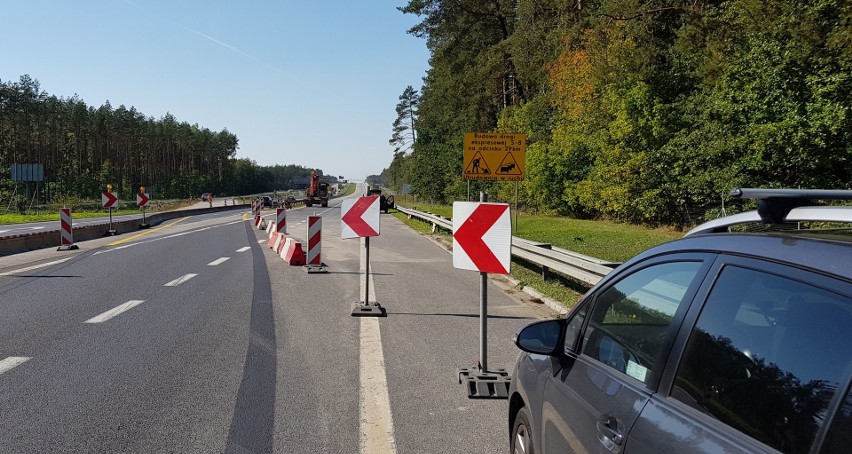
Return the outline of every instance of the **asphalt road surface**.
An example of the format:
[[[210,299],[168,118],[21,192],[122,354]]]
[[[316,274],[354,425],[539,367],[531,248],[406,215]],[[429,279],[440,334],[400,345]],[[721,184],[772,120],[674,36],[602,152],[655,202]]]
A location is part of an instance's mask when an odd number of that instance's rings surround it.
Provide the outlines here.
[[[370,240],[370,299],[386,308],[387,318],[350,317],[353,304],[364,300],[363,239],[341,239],[339,201],[328,208],[298,208],[287,212],[288,235],[305,243],[307,214],[322,215],[322,258],[328,273],[309,274],[300,266],[289,266],[267,247],[267,232],[255,228],[248,212],[222,212],[176,219],[147,231],[80,243],[77,251],[42,250],[0,258],[0,452],[205,452],[358,453],[504,452],[508,449],[507,400],[469,399],[457,376],[458,368],[475,366],[479,356],[479,273],[454,269],[448,249],[413,231],[391,216],[382,214],[381,235]],[[512,333],[527,323],[552,314],[489,283],[488,368],[510,368],[518,351],[511,343]]]

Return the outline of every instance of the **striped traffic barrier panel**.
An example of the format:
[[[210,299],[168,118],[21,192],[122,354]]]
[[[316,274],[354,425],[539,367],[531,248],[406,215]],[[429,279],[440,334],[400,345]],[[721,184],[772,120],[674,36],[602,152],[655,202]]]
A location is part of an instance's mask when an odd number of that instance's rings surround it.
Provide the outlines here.
[[[266,230],[267,233],[270,240],[272,238],[273,234],[276,230],[275,231],[275,227],[270,221],[267,225]]]
[[[309,273],[320,272],[326,272],[325,266],[322,262],[321,257],[321,244],[322,216],[308,216],[306,267]]]
[[[280,234],[287,234],[286,221],[286,210],[283,208],[278,208],[276,214],[276,231]]]
[[[71,209],[67,208],[62,208],[60,211],[60,228],[61,240],[60,247],[56,250],[69,250],[78,249],[78,246],[74,245],[73,238],[73,233]]]

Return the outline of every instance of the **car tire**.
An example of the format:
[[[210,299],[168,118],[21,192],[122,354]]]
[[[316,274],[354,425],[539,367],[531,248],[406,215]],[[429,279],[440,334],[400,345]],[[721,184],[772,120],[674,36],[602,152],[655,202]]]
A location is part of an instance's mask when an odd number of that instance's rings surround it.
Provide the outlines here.
[[[532,439],[531,428],[529,421],[529,416],[526,407],[521,407],[515,417],[510,444],[510,453],[515,454],[534,454]]]

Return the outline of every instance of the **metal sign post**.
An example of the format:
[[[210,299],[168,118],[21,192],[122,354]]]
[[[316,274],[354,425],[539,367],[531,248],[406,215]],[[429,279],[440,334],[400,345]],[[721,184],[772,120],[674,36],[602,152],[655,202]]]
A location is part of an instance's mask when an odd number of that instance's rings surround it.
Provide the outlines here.
[[[370,237],[365,237],[365,276],[364,282],[365,294],[363,304],[365,305],[369,305],[369,280],[370,268],[369,270],[370,262],[370,254],[369,241]]]
[[[487,204],[487,195],[480,192],[480,203],[464,202],[455,202],[453,210],[453,263],[456,268],[480,271],[480,342],[479,361],[476,367],[458,369],[459,383],[465,383],[469,398],[507,398],[511,379],[506,369],[489,370],[487,358],[487,340],[488,308],[487,287],[489,271],[507,275],[511,258],[511,223],[508,204]],[[490,233],[494,235],[485,241],[485,236]]]
[[[142,224],[140,225],[140,229],[147,229],[151,227],[146,221],[146,208],[149,203],[149,197],[145,193],[145,187],[140,185],[139,190],[137,197],[137,205],[141,207],[143,216],[142,220]]]
[[[108,204],[109,214],[109,227],[108,231],[103,236],[112,236],[116,234],[116,230],[113,229],[113,219],[112,212],[113,206],[116,201],[117,197],[112,193],[112,184],[106,184],[107,192],[102,197],[102,201],[106,196],[106,204]]]
[[[364,299],[355,303],[351,312],[351,316],[365,316],[386,317],[386,310],[376,302],[369,302],[369,278],[370,274],[369,237],[380,235],[380,196],[366,196],[343,201],[341,205],[341,238],[345,239],[352,238],[365,238],[364,256],[366,260],[364,277],[365,287]]]

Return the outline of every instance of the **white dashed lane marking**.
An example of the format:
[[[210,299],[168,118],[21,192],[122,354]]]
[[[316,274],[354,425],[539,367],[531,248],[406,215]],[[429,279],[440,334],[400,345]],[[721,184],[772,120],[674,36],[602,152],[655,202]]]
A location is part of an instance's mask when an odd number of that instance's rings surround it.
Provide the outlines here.
[[[236,252],[244,252],[250,250],[250,247],[242,247],[244,248],[237,249]]]
[[[163,285],[166,286],[173,286],[171,287],[177,286],[197,276],[197,274],[191,273],[189,273],[165,284]]]
[[[4,373],[18,366],[31,359],[31,357],[8,357],[0,361],[0,374]]]
[[[131,300],[112,309],[83,322],[86,323],[90,323],[91,324],[104,322],[143,303],[145,300]]]
[[[222,257],[210,263],[208,263],[208,266],[216,266],[230,259],[230,257]]]

